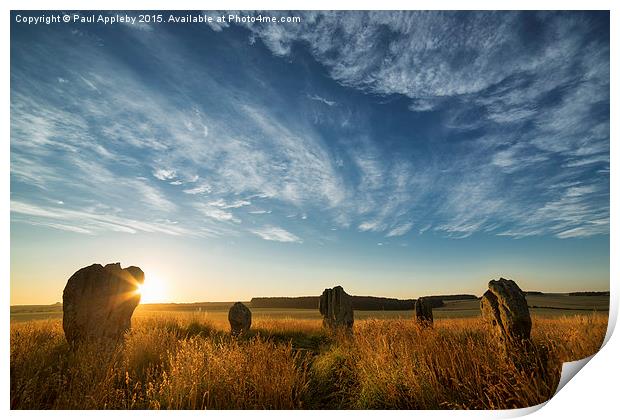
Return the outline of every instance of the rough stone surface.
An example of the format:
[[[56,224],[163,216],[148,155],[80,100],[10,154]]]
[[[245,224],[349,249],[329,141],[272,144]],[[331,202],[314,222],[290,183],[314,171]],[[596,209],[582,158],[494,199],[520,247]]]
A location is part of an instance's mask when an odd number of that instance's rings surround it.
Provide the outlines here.
[[[252,319],[252,314],[250,310],[241,302],[237,302],[230,308],[229,312],[228,317],[231,328],[231,333],[237,335],[250,330]]]
[[[415,311],[416,321],[420,324],[426,326],[432,326],[433,322],[433,318],[432,305],[431,299],[423,297],[421,297],[416,300],[415,305]]]
[[[508,280],[501,278],[498,280],[491,280],[488,285],[488,289],[482,297],[480,305],[483,318],[489,323],[502,344],[506,347],[515,344],[522,344],[529,341],[532,324],[528,307],[525,295],[516,283],[512,280]]]
[[[330,328],[347,327],[345,328],[351,329],[354,322],[354,314],[351,296],[348,295],[341,286],[337,286],[330,289],[325,289],[320,298],[319,303],[319,309],[322,316],[323,314],[323,325]]]
[[[70,277],[63,292],[63,329],[67,340],[71,343],[92,338],[102,338],[119,339],[131,326],[131,318],[134,310],[140,301],[140,296],[137,292],[138,288],[144,281],[144,273],[140,268],[133,266],[123,269],[118,263],[104,265],[96,264],[80,269]]]

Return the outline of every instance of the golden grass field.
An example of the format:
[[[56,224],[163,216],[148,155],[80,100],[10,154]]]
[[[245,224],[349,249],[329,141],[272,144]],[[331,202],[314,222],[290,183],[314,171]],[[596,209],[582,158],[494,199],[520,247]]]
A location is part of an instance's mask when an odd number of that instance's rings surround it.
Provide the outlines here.
[[[487,327],[479,317],[437,319],[433,328],[422,329],[410,318],[356,320],[352,335],[330,333],[322,328],[320,319],[264,318],[255,319],[250,334],[236,339],[230,336],[226,319],[212,319],[206,314],[144,313],[134,318],[132,330],[117,344],[93,343],[71,350],[64,337],[60,318],[12,323],[10,357],[11,409],[314,409],[318,408],[483,409],[518,408],[539,404],[549,399],[555,393],[561,370],[561,362],[580,359],[594,354],[601,346],[607,327],[607,312],[549,318],[533,314],[532,338],[537,350],[528,356],[532,367],[520,370],[502,356]]]

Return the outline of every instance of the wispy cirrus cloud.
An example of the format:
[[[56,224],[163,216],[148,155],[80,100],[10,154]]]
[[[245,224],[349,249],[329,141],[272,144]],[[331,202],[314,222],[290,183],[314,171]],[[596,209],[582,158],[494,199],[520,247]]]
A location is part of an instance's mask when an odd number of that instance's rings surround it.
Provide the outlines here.
[[[220,208],[207,204],[201,203],[195,205],[196,209],[205,216],[218,221],[222,221],[239,223],[241,221],[234,216],[232,212],[224,210]]]
[[[265,240],[270,241],[285,242],[302,243],[303,241],[298,237],[294,234],[282,228],[275,226],[266,226],[251,230],[251,232]]]
[[[160,168],[153,172],[153,176],[160,180],[164,180],[162,181],[174,179],[176,176],[176,172],[175,170]]]
[[[435,220],[437,230],[464,236],[501,224],[516,226],[529,223],[509,208],[519,206],[524,213],[535,212],[549,204],[546,199],[561,193],[545,183],[549,171],[559,166],[576,169],[563,171],[566,178],[591,178],[589,166],[605,162],[609,154],[609,114],[597,112],[609,105],[609,39],[595,35],[600,23],[596,14],[493,12],[413,12],[380,12],[310,12],[302,24],[276,32],[248,26],[276,56],[288,56],[300,41],[307,44],[313,56],[327,68],[331,77],[346,86],[383,95],[401,95],[411,99],[409,109],[414,112],[438,112],[449,109],[444,122],[456,132],[483,131],[489,134],[462,146],[447,172],[453,174],[447,182],[440,171],[434,175],[434,193],[444,204],[436,203],[445,220]],[[608,206],[604,195],[590,202],[575,224],[584,226],[576,231],[581,235],[601,233],[590,224],[591,219]],[[380,171],[372,170],[369,160],[359,160],[366,192],[383,182]],[[535,231],[541,234],[553,234],[557,215],[550,213]],[[527,181],[520,184],[506,196],[505,191],[510,178],[524,180],[531,178],[531,188],[526,188]],[[505,175],[475,168],[496,165]],[[518,29],[525,19],[532,24],[531,31],[523,32]],[[469,171],[475,171],[477,178],[473,183],[465,180]],[[474,196],[480,204],[474,205],[466,196]],[[446,147],[438,146],[443,153],[455,153]],[[410,209],[415,212],[417,206],[413,202]],[[385,35],[386,29],[394,36]]]
[[[269,210],[252,210],[254,211],[249,211],[250,214],[269,214],[273,211]]]
[[[477,233],[514,236],[545,235],[567,238],[608,233],[609,199],[609,104],[609,41],[596,33],[596,14],[531,13],[345,12],[309,12],[301,25],[253,26],[232,34],[227,25],[213,26],[203,47],[219,46],[222,59],[216,66],[202,55],[188,52],[183,38],[168,29],[135,30],[126,27],[123,39],[104,40],[86,33],[54,29],[40,37],[41,49],[19,48],[20,38],[16,36],[16,55],[11,68],[11,176],[14,199],[40,206],[45,198],[75,196],[66,206],[77,212],[94,202],[118,209],[118,217],[149,223],[172,216],[184,220],[179,224],[190,231],[197,226],[215,234],[239,234],[261,218],[274,226],[251,232],[266,240],[298,241],[274,227],[289,214],[301,225],[315,223],[318,230],[334,227],[390,237],[427,233],[462,239]],[[64,219],[55,219],[47,226],[84,233],[103,230],[71,221],[67,212]],[[318,62],[330,77],[321,78],[303,72]],[[140,48],[141,54],[128,61],[118,50]],[[308,63],[305,55],[294,55],[295,48],[306,48],[316,62]],[[234,61],[228,56],[232,44],[244,50]],[[20,212],[34,223],[50,217]],[[273,73],[274,63],[288,66],[286,71]],[[526,19],[534,30],[519,30]]]
[[[246,206],[251,205],[251,202],[246,200],[235,200],[230,202],[226,202],[224,199],[220,198],[216,200],[209,203],[210,206],[219,207],[225,209],[238,208]]]
[[[359,231],[363,232],[372,231],[377,231],[382,230],[382,228],[379,222],[375,221],[363,221],[358,227]]]
[[[320,102],[330,107],[337,105],[337,102],[326,99],[318,95],[314,94],[315,95],[307,95],[308,99]]]
[[[91,234],[104,231],[113,231],[133,234],[139,232],[161,233],[178,236],[209,236],[209,232],[198,230],[194,231],[172,224],[149,222],[125,218],[101,209],[93,208],[81,210],[76,210],[59,207],[42,206],[22,201],[11,200],[11,212],[20,216],[35,216],[34,220],[24,219],[25,222],[74,232]]]
[[[208,184],[203,184],[205,183],[183,190],[183,192],[187,194],[194,195],[206,193],[210,193],[212,191],[212,187]]]
[[[404,224],[393,228],[387,233],[386,237],[395,237],[404,235],[408,233],[412,228],[413,227],[413,223],[406,223]]]

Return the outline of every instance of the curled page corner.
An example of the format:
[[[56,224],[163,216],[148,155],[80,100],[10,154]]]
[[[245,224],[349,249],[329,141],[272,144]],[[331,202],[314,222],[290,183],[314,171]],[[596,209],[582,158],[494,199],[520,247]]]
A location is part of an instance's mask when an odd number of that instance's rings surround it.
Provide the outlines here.
[[[562,363],[562,370],[558,386],[553,396],[548,400],[540,404],[533,406],[510,410],[506,410],[502,411],[500,417],[503,418],[513,418],[525,416],[534,413],[546,405],[549,401],[555,397],[558,393],[581,369],[594,357],[595,354],[580,360]]]
[[[594,355],[582,359],[570,362],[564,362],[562,366],[562,370],[560,380],[554,396],[582,369],[594,356]]]
[[[512,418],[523,417],[531,414],[539,410],[546,405],[549,400],[544,402],[537,405],[521,408],[506,410],[501,410],[497,413],[499,418]]]

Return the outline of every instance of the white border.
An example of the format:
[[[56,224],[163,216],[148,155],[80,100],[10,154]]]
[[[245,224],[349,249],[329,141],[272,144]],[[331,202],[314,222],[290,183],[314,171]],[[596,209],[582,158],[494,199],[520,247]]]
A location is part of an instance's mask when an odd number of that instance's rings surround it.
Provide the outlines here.
[[[250,1],[244,0],[194,2],[185,0],[163,1],[94,0],[87,2],[75,0],[55,1],[27,0],[4,0],[2,6],[5,24],[2,28],[1,52],[5,63],[2,67],[3,119],[2,153],[0,153],[0,170],[2,174],[0,189],[3,198],[0,202],[2,218],[0,225],[1,243],[0,268],[4,281],[4,290],[1,295],[4,305],[2,329],[6,341],[0,350],[2,361],[1,398],[3,411],[9,411],[9,309],[10,304],[9,187],[10,125],[9,114],[10,80],[9,73],[10,37],[9,10],[39,10],[57,9],[64,10],[153,10],[194,9],[245,10],[253,9],[272,10],[364,10],[375,9],[398,10],[414,9],[431,10],[611,10],[611,74],[617,73],[618,33],[617,2],[609,0],[569,1],[548,0],[496,1],[472,0],[466,2],[453,0],[419,0],[414,3],[400,0],[388,0],[376,1],[362,0],[354,1],[303,0],[292,3],[281,0]],[[327,412],[297,411],[293,413],[282,411],[254,412],[222,411],[205,413],[187,411],[138,413],[152,417],[179,418],[214,417],[221,419],[232,419],[240,416],[264,418],[285,417],[308,418],[318,416],[327,416],[373,418],[380,416],[408,419],[412,416],[427,418],[495,418],[520,416],[535,411],[530,418],[591,418],[607,418],[617,411],[617,382],[619,372],[617,356],[620,346],[617,337],[609,336],[616,323],[618,311],[618,263],[614,256],[618,256],[617,214],[618,206],[617,192],[618,176],[614,168],[611,172],[611,249],[610,286],[612,294],[608,332],[605,345],[583,370],[540,410],[532,409],[481,412],[453,411],[418,411],[414,412],[400,411],[381,412],[377,411],[351,411]],[[82,416],[84,412],[49,411],[45,412],[11,411],[9,415],[16,418],[44,417],[61,419]],[[616,115],[614,111],[618,93],[617,84],[612,82],[611,102],[611,115]],[[112,413],[103,411],[85,413],[94,418],[108,418]],[[611,141],[611,164],[616,163],[617,147]],[[617,138],[617,129],[612,117],[611,122],[611,138]],[[114,416],[129,418],[134,413],[126,412],[114,412]]]

